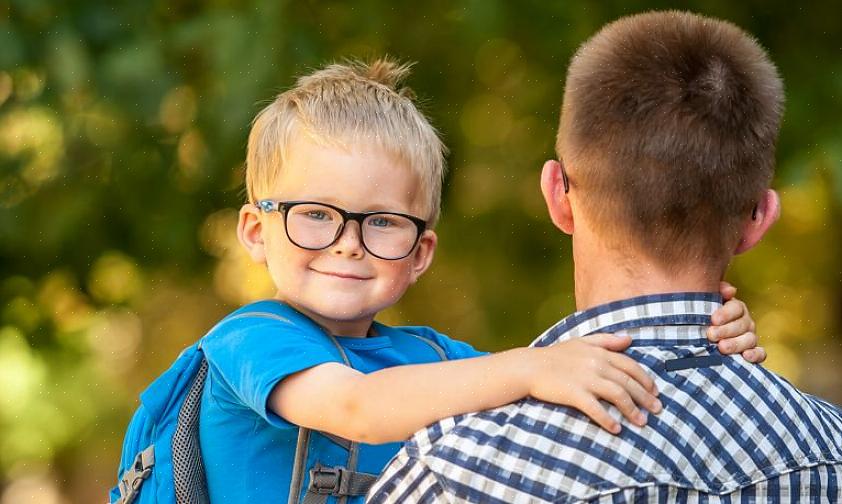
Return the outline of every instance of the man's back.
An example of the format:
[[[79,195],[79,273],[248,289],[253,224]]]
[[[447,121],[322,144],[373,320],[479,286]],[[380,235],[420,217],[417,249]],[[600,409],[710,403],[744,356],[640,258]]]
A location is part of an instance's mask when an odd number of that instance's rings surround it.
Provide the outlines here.
[[[604,305],[567,317],[535,342],[538,346],[595,332],[627,332],[635,339],[627,353],[655,375],[664,409],[642,429],[626,423],[618,437],[603,431],[577,411],[530,400],[487,411],[445,420],[417,434],[389,465],[369,496],[369,502],[576,502],[580,501],[727,502],[736,498],[762,502],[786,499],[837,502],[842,478],[842,410],[798,390],[779,376],[739,358],[719,356],[708,344],[704,332],[710,314],[718,305],[718,297],[712,294],[690,293],[647,296]]]

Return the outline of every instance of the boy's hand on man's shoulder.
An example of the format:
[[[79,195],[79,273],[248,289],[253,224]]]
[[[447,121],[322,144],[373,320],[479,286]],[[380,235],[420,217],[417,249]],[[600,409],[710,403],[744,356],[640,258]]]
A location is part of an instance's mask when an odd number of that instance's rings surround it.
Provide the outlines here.
[[[656,396],[658,392],[654,381],[640,365],[622,352],[631,344],[631,337],[608,334],[596,334],[562,342],[546,347],[530,348],[532,361],[529,365],[531,376],[530,396],[540,400],[573,407],[583,412],[604,429],[615,434],[620,432],[621,426],[600,403],[600,398],[612,404],[630,421],[639,426],[646,425],[646,416],[638,407],[642,407],[653,413],[661,412],[662,406]]]
[[[756,325],[751,316],[745,303],[735,297],[737,289],[729,283],[722,281],[720,285],[720,293],[723,297],[725,304],[714,312],[711,317],[712,325],[708,328],[707,335],[710,341],[716,343],[719,351],[723,354],[727,355],[740,353],[748,361],[754,363],[762,363],[767,357],[765,349],[757,344],[759,338],[755,332]]]

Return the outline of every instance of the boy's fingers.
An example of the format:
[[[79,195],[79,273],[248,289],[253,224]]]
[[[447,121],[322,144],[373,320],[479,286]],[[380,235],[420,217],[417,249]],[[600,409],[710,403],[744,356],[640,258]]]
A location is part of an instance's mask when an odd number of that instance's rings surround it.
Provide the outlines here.
[[[737,289],[733,285],[726,281],[721,281],[719,288],[720,293],[725,300],[727,301],[731,299],[736,295]]]
[[[626,335],[618,335],[606,333],[599,333],[581,338],[582,341],[591,345],[597,346],[616,352],[624,351],[630,345],[632,340],[630,336]]]
[[[616,368],[623,372],[630,377],[635,380],[647,391],[651,394],[657,395],[657,388],[654,379],[635,361],[626,355],[618,354],[611,356],[610,363]]]
[[[740,353],[744,351],[752,349],[757,346],[758,338],[756,334],[751,332],[747,332],[742,335],[725,340],[721,340],[717,344],[719,351],[724,354],[731,354]]]
[[[752,332],[753,321],[747,317],[742,317],[734,321],[732,321],[720,326],[712,326],[707,329],[708,339],[713,342],[724,340],[731,338],[737,337],[749,332]]]
[[[721,325],[738,319],[743,316],[746,311],[746,307],[742,301],[732,299],[716,310],[711,316],[711,320],[714,325]]]
[[[611,380],[601,380],[594,384],[594,392],[601,398],[614,405],[620,412],[624,416],[637,425],[645,425],[645,418],[642,413],[636,406],[630,394],[622,386]]]
[[[602,428],[611,433],[616,434],[620,432],[621,428],[620,423],[610,416],[608,412],[599,402],[596,398],[589,394],[585,393],[577,401],[573,401],[573,406],[579,408],[583,413],[589,417]]]
[[[763,347],[758,346],[758,347],[747,350],[742,352],[742,356],[748,361],[752,363],[757,364],[761,363],[765,361],[767,357],[767,353]]]
[[[660,403],[653,394],[646,389],[636,380],[631,376],[616,368],[607,371],[606,378],[622,386],[637,406],[645,408],[654,413],[658,413],[661,408]]]

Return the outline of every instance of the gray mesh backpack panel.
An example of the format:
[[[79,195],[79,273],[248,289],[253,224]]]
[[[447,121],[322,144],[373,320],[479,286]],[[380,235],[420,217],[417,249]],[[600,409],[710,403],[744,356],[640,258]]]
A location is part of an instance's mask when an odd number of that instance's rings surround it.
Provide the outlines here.
[[[187,396],[179,411],[178,422],[172,441],[172,454],[173,476],[176,500],[177,504],[204,504],[209,502],[205,472],[199,444],[199,417],[202,394],[208,371],[208,362],[204,359]]]

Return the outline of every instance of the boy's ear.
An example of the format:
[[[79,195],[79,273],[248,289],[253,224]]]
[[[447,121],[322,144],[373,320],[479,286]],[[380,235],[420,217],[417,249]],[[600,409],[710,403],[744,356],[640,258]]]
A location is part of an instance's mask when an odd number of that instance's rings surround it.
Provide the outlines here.
[[[753,213],[751,218],[747,220],[743,226],[741,238],[734,252],[735,254],[740,254],[749,250],[755,246],[778,219],[780,215],[781,208],[779,195],[773,189],[768,189],[758,203]]]
[[[567,196],[565,180],[561,163],[555,160],[549,160],[544,163],[541,178],[541,188],[547,207],[550,217],[555,226],[568,235],[572,235],[574,231],[574,220],[569,198]]]
[[[240,242],[248,252],[253,261],[262,264],[266,262],[266,256],[265,247],[262,234],[262,224],[260,218],[260,210],[254,205],[249,203],[242,206],[240,210],[237,229],[237,235]]]
[[[411,282],[415,283],[422,274],[428,269],[432,262],[437,244],[437,236],[435,232],[431,230],[426,230],[421,236],[415,252],[412,256],[412,262]]]

